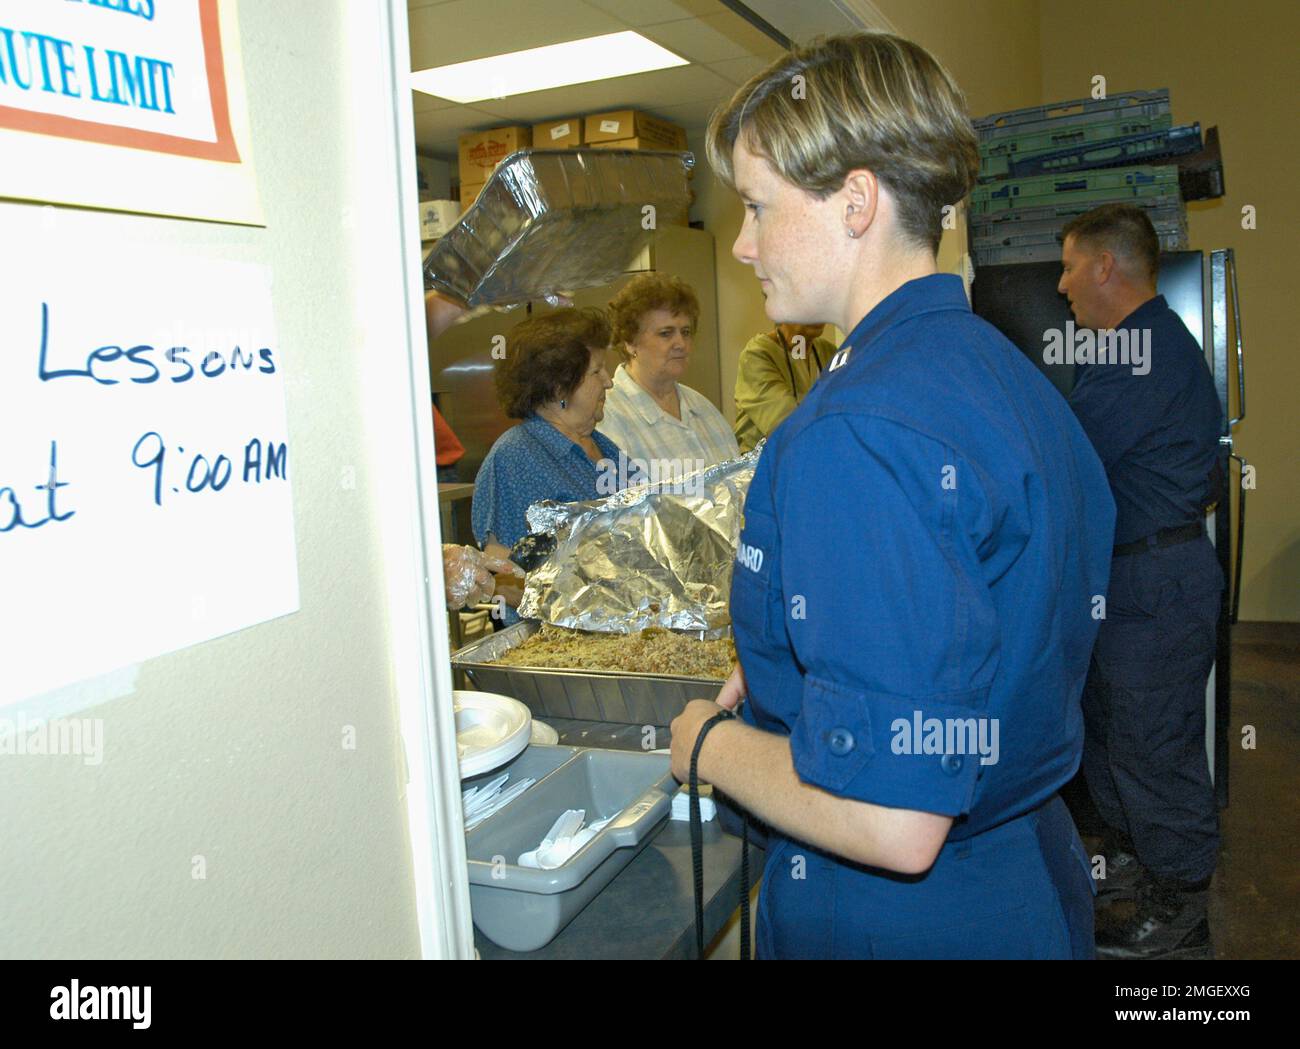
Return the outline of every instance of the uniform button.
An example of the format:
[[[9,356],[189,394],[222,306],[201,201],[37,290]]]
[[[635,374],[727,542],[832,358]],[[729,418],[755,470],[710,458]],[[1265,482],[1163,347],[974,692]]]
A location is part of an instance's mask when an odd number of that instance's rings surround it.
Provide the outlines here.
[[[851,752],[855,745],[854,737],[848,729],[840,727],[831,730],[829,734],[829,749],[835,756],[844,756]]]
[[[954,754],[945,754],[941,759],[941,768],[948,776],[955,776],[961,772],[964,764],[964,760],[963,756]]]

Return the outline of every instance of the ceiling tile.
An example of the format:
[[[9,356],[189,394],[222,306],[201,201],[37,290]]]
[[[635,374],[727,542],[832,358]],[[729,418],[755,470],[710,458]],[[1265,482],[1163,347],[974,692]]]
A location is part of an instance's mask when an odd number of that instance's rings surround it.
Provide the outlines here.
[[[697,130],[704,127],[713,108],[754,73],[765,67],[781,51],[778,45],[714,0],[408,0],[412,69],[421,69],[636,27],[652,39],[694,61],[692,65],[482,102],[466,106],[420,92],[412,93],[417,147],[426,154],[454,158],[460,133],[507,122],[532,123],[547,119],[622,108],[641,108]],[[833,5],[814,0],[817,7]]]
[[[626,26],[614,17],[578,0],[453,0],[431,7],[414,9],[410,12],[409,29],[412,69],[420,70],[625,30]]]
[[[684,66],[515,96],[500,100],[486,100],[476,104],[476,108],[508,121],[537,122],[547,119],[626,108],[644,109],[656,114],[662,107],[709,99],[715,100],[729,93],[733,85],[704,66]]]
[[[586,0],[592,6],[597,7],[620,19],[630,26],[637,27],[701,15],[716,14],[723,6],[716,0]]]
[[[735,85],[744,84],[749,78],[767,68],[775,58],[784,52],[777,52],[769,57],[746,57],[710,63],[709,68]]]
[[[795,4],[787,0],[746,0],[747,6],[794,41],[803,42],[817,35],[853,32],[872,26],[879,29],[889,29],[888,25],[875,24],[881,15],[874,3],[853,4],[851,0],[839,3],[834,0],[801,0]],[[861,18],[845,9],[851,7],[859,7],[871,13],[871,17]]]
[[[412,90],[412,108],[415,113],[448,108],[458,104],[448,100],[419,91]]]
[[[688,130],[702,130],[706,128],[713,111],[726,97],[706,99],[678,105],[658,107],[655,111],[657,115],[681,125]]]
[[[416,144],[418,152],[431,156],[454,158],[457,153],[459,135],[470,130],[492,126],[496,118],[492,115],[468,106],[454,105],[443,109],[422,112],[415,115],[414,122]]]
[[[639,31],[648,38],[697,63],[711,63],[731,59],[781,53],[782,47],[750,24],[731,12],[725,12],[697,18],[690,18],[641,27]]]

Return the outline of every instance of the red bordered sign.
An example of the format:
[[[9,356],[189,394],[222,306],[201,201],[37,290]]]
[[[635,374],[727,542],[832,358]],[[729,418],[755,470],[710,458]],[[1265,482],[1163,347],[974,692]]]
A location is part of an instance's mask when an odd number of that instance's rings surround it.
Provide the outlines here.
[[[117,72],[112,63],[103,65],[104,50],[97,54],[93,20],[139,18],[142,11],[152,14],[167,5],[169,18],[186,7],[184,0],[158,0],[158,4],[144,0],[85,0],[85,7],[63,8],[61,21],[67,26],[69,11],[81,14],[88,33],[73,40],[75,27],[58,38],[44,25],[32,29],[14,16],[14,4],[0,4],[0,70],[0,102],[17,96],[25,67],[29,92],[35,100],[52,95],[84,100],[88,93],[100,104],[97,120],[57,112],[0,104],[0,128],[212,161],[239,163],[241,158],[232,128],[217,0],[196,0],[199,47],[188,41],[191,51],[201,54],[202,76],[197,69],[188,71],[185,100],[193,107],[206,93],[214,139],[167,133],[112,120],[119,110]],[[113,97],[96,97],[108,88],[98,83],[96,60],[106,83],[111,74]],[[130,77],[130,63],[122,56],[119,63]],[[33,15],[41,10],[23,5]]]

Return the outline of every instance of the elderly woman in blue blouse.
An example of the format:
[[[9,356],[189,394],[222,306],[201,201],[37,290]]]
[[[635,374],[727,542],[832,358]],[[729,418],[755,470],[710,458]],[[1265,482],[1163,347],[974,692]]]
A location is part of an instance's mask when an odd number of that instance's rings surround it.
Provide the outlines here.
[[[528,533],[526,509],[538,500],[573,501],[594,499],[609,493],[606,485],[597,486],[602,473],[616,470],[619,447],[595,429],[602,418],[606,391],[613,386],[604,362],[611,329],[602,312],[592,309],[568,309],[522,322],[508,334],[505,359],[498,363],[495,375],[498,398],[507,415],[522,421],[498,438],[479,469],[472,506],[472,525],[475,537],[488,555],[506,557],[512,545]],[[507,608],[506,622],[516,622],[518,617]]]

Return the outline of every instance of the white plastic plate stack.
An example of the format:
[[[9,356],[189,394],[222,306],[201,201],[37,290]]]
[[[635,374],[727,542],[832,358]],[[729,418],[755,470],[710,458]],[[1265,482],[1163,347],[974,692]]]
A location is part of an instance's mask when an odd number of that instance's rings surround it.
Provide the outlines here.
[[[495,769],[511,760],[529,745],[531,733],[531,713],[524,704],[507,696],[477,691],[457,690],[453,692],[457,735],[457,746],[461,777],[465,779]]]

